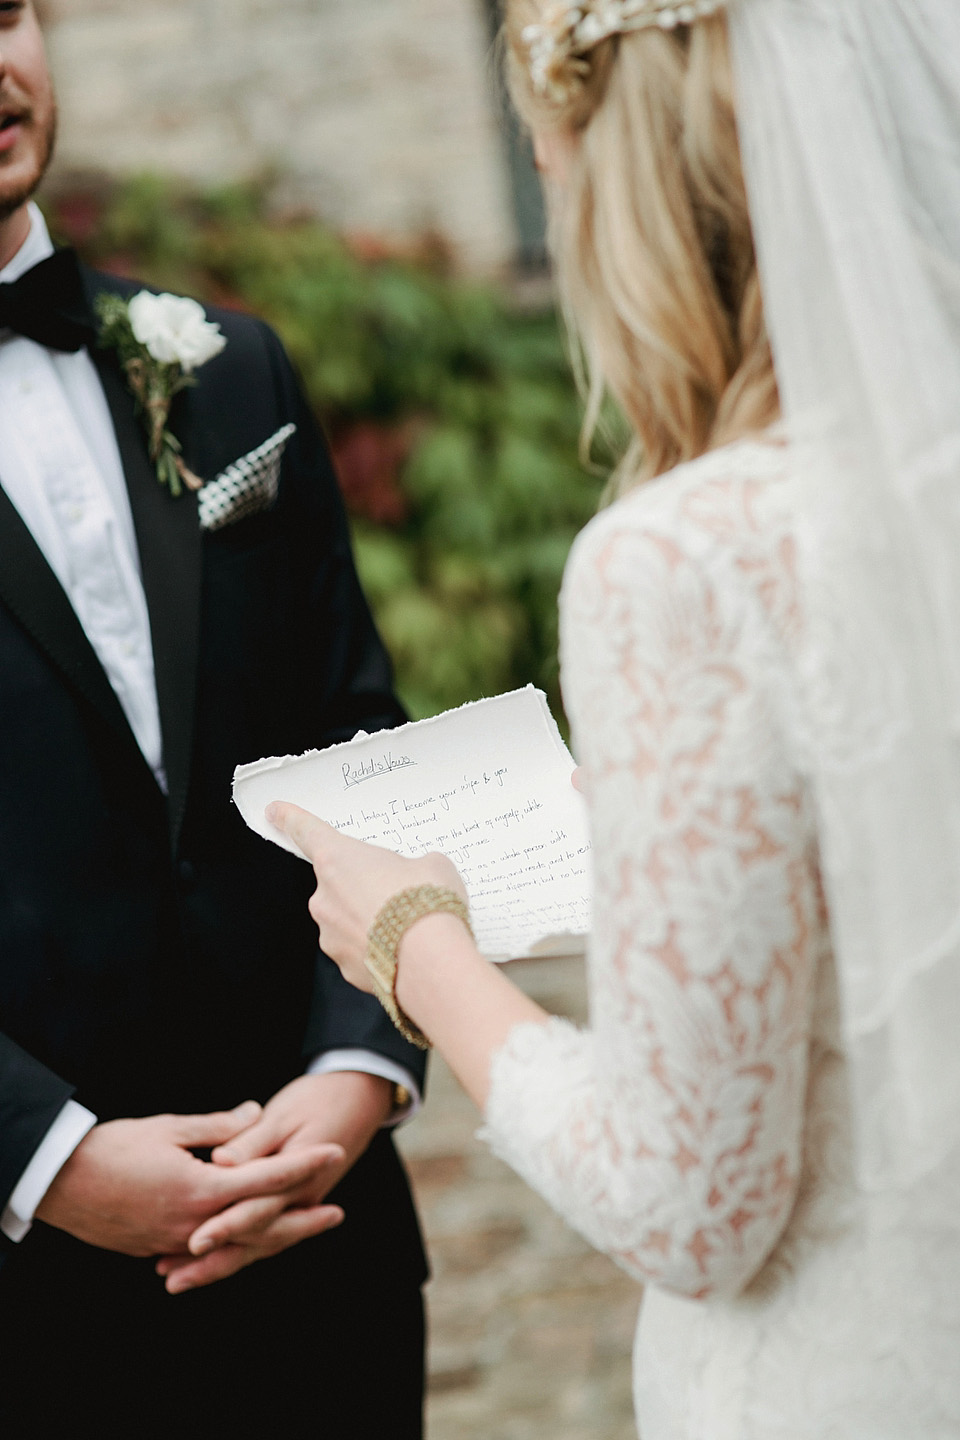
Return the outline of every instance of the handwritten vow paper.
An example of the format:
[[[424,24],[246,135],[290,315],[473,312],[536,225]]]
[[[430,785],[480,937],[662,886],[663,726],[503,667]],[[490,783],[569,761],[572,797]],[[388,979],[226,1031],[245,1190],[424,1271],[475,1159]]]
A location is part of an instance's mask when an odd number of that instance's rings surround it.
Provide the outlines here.
[[[527,687],[425,720],[301,756],[263,759],[236,769],[232,796],[246,822],[255,832],[299,855],[296,846],[267,823],[263,810],[273,800],[292,801],[346,833],[414,858],[434,850],[447,854],[458,867],[468,890],[472,922],[480,950],[491,959],[504,960],[534,954],[568,954],[581,952],[590,917],[590,846],[582,797],[571,786],[573,762],[540,691]]]

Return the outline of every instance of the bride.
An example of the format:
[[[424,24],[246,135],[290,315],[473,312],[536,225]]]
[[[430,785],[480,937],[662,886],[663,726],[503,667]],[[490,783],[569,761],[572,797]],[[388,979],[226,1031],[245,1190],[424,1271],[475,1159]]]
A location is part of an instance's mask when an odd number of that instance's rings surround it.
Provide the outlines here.
[[[960,1434],[960,86],[960,10],[954,0],[728,0],[508,0],[506,20],[513,88],[546,168],[559,282],[590,372],[589,417],[608,385],[632,425],[636,441],[617,477],[620,497],[587,527],[572,551],[562,593],[562,679],[588,802],[595,858],[595,923],[589,948],[590,1030],[548,1016],[480,958],[468,934],[459,875],[443,856],[409,861],[345,838],[290,805],[271,815],[315,863],[321,943],[355,985],[378,991],[402,1028],[438,1046],[484,1111],[486,1138],[565,1218],[646,1285],[635,1351],[636,1406],[646,1440],[940,1440]],[[244,1219],[228,1212],[198,1230],[193,1246],[228,1241]]]

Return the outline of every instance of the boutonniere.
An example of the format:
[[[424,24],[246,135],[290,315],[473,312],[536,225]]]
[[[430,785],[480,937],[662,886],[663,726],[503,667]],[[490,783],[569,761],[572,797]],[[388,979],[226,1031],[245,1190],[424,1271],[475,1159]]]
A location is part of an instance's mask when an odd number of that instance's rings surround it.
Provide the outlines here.
[[[195,491],[205,483],[190,471],[182,458],[182,445],[166,426],[172,401],[180,391],[196,383],[193,371],[222,351],[226,343],[218,325],[207,320],[203,307],[194,300],[169,294],[156,295],[144,290],[127,301],[116,295],[101,292],[94,305],[101,322],[99,341],[102,347],[115,349],[145,424],[150,457],[155,466],[158,482],[167,486],[174,497],[180,495],[184,484]]]

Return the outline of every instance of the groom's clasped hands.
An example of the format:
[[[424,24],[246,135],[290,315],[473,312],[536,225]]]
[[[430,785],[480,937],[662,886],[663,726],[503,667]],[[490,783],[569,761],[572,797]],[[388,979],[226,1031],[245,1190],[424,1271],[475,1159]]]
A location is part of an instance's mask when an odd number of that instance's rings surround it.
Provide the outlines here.
[[[373,1076],[352,1072],[299,1076],[263,1106],[249,1100],[231,1111],[197,1115],[163,1115],[106,1122],[94,1127],[62,1168],[37,1211],[38,1218],[90,1244],[129,1255],[158,1257],[156,1267],[172,1294],[211,1283],[339,1224],[344,1218],[341,1208],[324,1203],[328,1193],[363,1150],[391,1108],[390,1086]],[[209,1151],[209,1162],[196,1154]]]

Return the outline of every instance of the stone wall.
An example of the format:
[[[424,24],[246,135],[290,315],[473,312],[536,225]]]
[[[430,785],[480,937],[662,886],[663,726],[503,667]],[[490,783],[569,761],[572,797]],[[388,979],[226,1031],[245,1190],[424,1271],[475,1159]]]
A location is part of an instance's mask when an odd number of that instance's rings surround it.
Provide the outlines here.
[[[43,10],[62,114],[57,170],[163,171],[210,183],[275,171],[284,176],[284,199],[315,210],[342,229],[404,239],[430,232],[443,234],[466,269],[494,272],[510,262],[516,246],[507,169],[488,73],[489,30],[483,0],[167,0],[158,7],[139,0],[46,0]]]

